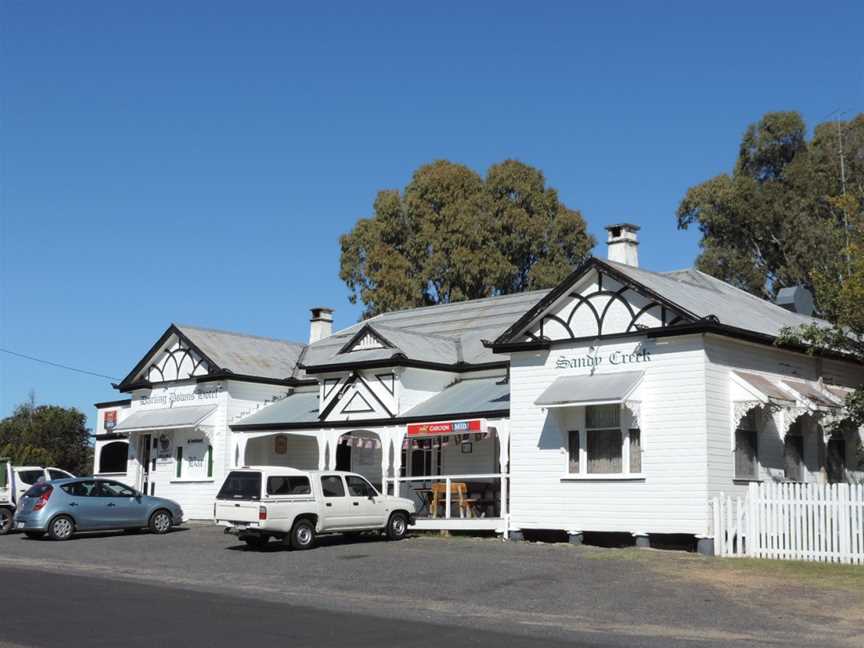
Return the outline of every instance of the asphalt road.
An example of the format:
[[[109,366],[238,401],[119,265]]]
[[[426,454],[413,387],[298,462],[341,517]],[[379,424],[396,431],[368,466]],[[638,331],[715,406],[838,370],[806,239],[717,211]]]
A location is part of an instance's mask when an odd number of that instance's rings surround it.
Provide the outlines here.
[[[38,647],[179,647],[201,646],[235,648],[246,646],[335,647],[430,646],[454,648],[500,645],[516,648],[571,646],[597,646],[601,644],[555,642],[544,639],[515,636],[488,631],[347,613],[223,595],[147,585],[131,582],[5,568],[0,570],[0,608],[3,612],[0,628],[0,645]]]
[[[504,543],[496,539],[416,537],[395,543],[373,538],[322,537],[320,547],[304,552],[290,551],[274,542],[264,551],[251,550],[210,524],[162,535],[109,533],[83,535],[66,542],[34,541],[19,535],[0,536],[0,645],[144,645],[259,645],[269,637],[295,638],[286,645],[462,646],[504,643],[509,646],[557,645],[610,646],[796,646],[821,645],[860,646],[861,616],[851,611],[849,591],[816,590],[801,584],[740,580],[742,576],[711,571],[718,561],[681,553],[611,550],[555,544]],[[839,622],[825,613],[830,610],[850,610]]]

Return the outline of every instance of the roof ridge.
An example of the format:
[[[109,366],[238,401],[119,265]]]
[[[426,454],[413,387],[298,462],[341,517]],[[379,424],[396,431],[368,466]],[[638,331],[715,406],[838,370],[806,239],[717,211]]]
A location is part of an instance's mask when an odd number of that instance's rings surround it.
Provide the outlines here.
[[[550,288],[523,291],[464,300],[406,308],[388,311],[376,315],[363,322],[370,322],[383,316],[401,313],[422,311],[429,310],[451,306],[456,306],[466,304],[475,304],[486,301],[491,301],[508,298],[514,298],[537,293],[549,292]]]
[[[209,327],[175,323],[176,327],[181,330],[188,329],[211,332],[239,337],[264,340],[297,346],[308,347],[307,343],[277,338],[225,330]]]

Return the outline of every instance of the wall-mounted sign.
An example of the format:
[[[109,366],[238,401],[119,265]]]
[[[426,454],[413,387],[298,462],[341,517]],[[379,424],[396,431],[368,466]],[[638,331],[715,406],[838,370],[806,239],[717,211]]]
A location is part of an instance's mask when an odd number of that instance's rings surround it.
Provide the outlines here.
[[[564,355],[559,355],[555,362],[555,369],[584,368],[594,368],[606,365],[618,366],[619,365],[647,363],[651,361],[651,353],[646,349],[639,349],[629,353],[618,350],[613,351],[604,355],[599,353],[585,354],[573,357],[569,357]]]
[[[278,455],[285,455],[287,452],[288,440],[286,435],[277,435],[274,439],[274,452]]]
[[[146,396],[142,397],[139,402],[139,406],[149,406],[172,407],[176,402],[205,401],[212,401],[217,399],[222,389],[222,385],[219,385],[214,388],[186,393],[173,391],[156,395]]]
[[[104,413],[103,427],[107,431],[111,431],[116,427],[117,423],[117,410],[109,410]]]
[[[474,420],[436,423],[413,424],[407,425],[407,432],[408,436],[428,436],[445,435],[457,433],[482,432],[482,421],[478,419]]]
[[[158,445],[157,450],[159,459],[171,459],[171,439],[164,433],[159,436],[158,441]]]

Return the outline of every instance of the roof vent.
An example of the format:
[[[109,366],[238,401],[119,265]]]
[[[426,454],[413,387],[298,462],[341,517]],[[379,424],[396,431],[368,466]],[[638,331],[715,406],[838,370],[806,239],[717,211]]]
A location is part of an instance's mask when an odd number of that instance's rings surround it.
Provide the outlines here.
[[[322,307],[315,307],[311,309],[310,329],[309,342],[311,344],[325,338],[329,337],[332,333],[332,324],[333,320],[332,313],[334,312],[332,308]]]
[[[605,227],[608,233],[607,243],[608,249],[607,256],[608,260],[635,267],[639,267],[638,256],[638,233],[640,226],[628,223],[613,224]]]
[[[802,286],[791,286],[780,289],[775,299],[775,304],[786,310],[806,316],[812,316],[814,312],[814,303],[812,294],[808,289]]]

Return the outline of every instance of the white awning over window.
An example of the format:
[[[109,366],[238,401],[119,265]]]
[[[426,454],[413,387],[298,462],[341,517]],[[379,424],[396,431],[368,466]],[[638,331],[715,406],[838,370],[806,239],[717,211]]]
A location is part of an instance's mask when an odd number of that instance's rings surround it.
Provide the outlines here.
[[[202,424],[205,419],[216,409],[215,405],[180,407],[156,409],[147,411],[141,410],[135,412],[118,425],[114,431],[123,433],[145,431],[194,428]]]
[[[576,376],[562,376],[556,379],[537,399],[534,404],[545,408],[572,407],[620,403],[633,400],[640,400],[635,394],[644,376],[644,371]]]

